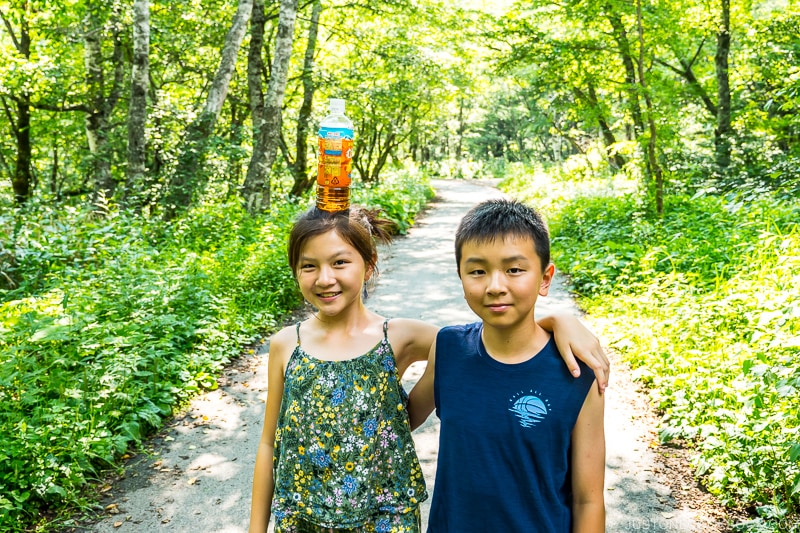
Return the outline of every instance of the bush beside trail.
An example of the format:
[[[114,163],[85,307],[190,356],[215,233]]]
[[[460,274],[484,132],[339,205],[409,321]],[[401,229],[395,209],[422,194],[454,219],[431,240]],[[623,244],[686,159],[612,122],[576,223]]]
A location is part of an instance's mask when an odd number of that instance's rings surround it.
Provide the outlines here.
[[[186,217],[167,224],[107,207],[103,215],[89,209],[53,210],[45,206],[32,206],[24,213],[2,215],[4,262],[0,301],[0,531],[46,530],[77,507],[92,505],[91,483],[156,429],[194,394],[215,388],[223,366],[248,346],[280,325],[281,320],[302,302],[285,258],[286,237],[296,214],[310,204],[307,200],[277,202],[271,214],[252,218],[237,203],[207,205],[193,209]],[[354,201],[382,209],[403,233],[434,193],[426,177],[402,172],[383,181],[380,187],[354,190]]]
[[[702,483],[726,505],[751,510],[753,521],[735,526],[737,531],[764,532],[800,532],[800,299],[800,203],[777,197],[748,201],[733,197],[668,195],[663,218],[643,211],[635,196],[605,183],[552,183],[540,172],[535,181],[520,177],[507,180],[502,187],[515,195],[544,206],[552,232],[554,261],[569,277],[599,334],[622,355],[640,381],[649,388],[652,400],[663,416],[660,431],[662,441],[678,439],[694,448],[694,465]],[[530,191],[563,190],[562,196],[545,200],[543,194]]]

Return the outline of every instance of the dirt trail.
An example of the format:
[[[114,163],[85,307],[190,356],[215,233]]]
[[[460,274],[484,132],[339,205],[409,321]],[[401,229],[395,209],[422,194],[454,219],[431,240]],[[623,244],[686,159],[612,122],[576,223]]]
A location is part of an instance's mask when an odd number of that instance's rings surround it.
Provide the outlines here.
[[[108,514],[95,524],[79,530],[102,533],[166,531],[243,533],[247,531],[253,463],[262,423],[267,384],[266,358],[268,347],[263,345],[257,352],[241,358],[228,369],[219,389],[194,400],[189,411],[170,425],[150,443],[151,453],[132,459],[123,478],[105,489],[103,503]],[[464,302],[453,262],[453,236],[459,220],[469,207],[486,198],[502,196],[490,183],[471,181],[436,181],[437,199],[409,234],[381,252],[379,283],[366,303],[383,316],[419,318],[440,325],[475,321],[474,316]],[[695,533],[719,531],[702,511],[676,502],[668,486],[659,482],[661,467],[652,446],[656,437],[646,403],[630,382],[626,373],[615,367],[606,399],[607,469],[606,476],[607,532]],[[414,436],[429,488],[432,493],[437,454],[438,420],[433,414]],[[537,301],[538,313],[564,312],[579,313],[558,274],[548,296]],[[416,364],[406,375],[407,386],[421,375],[422,365]],[[423,507],[423,518],[427,517],[429,499]]]

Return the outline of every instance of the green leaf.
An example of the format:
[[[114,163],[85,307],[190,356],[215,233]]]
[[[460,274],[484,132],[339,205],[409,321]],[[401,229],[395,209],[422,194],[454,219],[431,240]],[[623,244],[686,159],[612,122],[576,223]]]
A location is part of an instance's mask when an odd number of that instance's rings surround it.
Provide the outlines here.
[[[67,491],[62,487],[58,485],[53,484],[48,487],[45,494],[52,495],[56,495],[63,498],[67,496]]]
[[[34,333],[29,340],[29,342],[53,341],[62,340],[66,340],[68,337],[67,333],[69,328],[57,324],[48,326],[39,330]]]
[[[794,445],[790,447],[789,451],[789,455],[790,461],[794,462],[800,460],[800,443],[795,443]]]

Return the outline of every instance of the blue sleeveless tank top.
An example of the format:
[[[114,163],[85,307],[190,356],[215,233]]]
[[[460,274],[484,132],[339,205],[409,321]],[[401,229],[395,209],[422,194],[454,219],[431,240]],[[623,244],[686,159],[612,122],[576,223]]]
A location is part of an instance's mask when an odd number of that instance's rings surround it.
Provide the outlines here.
[[[581,363],[581,377],[574,379],[560,356],[553,339],[533,358],[519,364],[504,364],[490,357],[481,340],[482,323],[474,323],[463,326],[444,327],[438,334],[436,342],[435,395],[436,412],[441,421],[439,455],[428,528],[429,533],[506,532],[545,533],[569,533],[571,529],[570,443],[572,430],[594,379],[592,370]]]

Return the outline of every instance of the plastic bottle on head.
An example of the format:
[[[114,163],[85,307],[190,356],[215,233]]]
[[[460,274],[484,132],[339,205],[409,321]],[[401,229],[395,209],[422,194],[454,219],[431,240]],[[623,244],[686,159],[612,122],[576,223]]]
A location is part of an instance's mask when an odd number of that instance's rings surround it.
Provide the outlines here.
[[[319,137],[319,154],[317,184],[317,208],[330,212],[342,211],[348,209],[350,204],[350,190],[354,134],[352,121],[345,115],[345,100],[333,98],[329,99],[329,114],[320,122]]]

